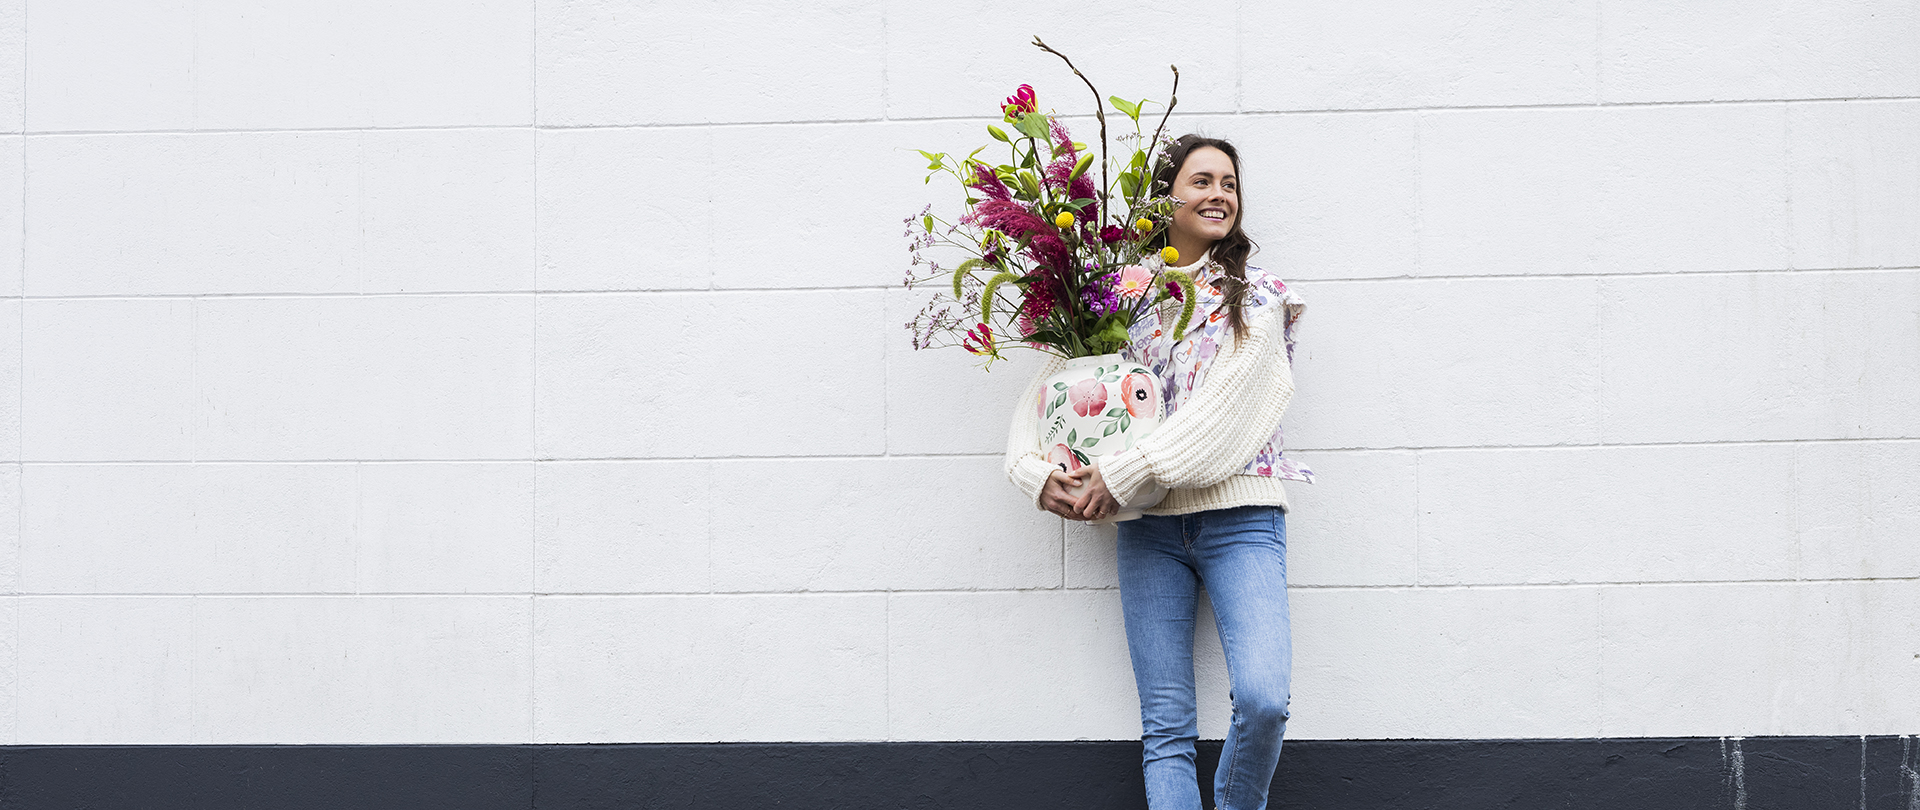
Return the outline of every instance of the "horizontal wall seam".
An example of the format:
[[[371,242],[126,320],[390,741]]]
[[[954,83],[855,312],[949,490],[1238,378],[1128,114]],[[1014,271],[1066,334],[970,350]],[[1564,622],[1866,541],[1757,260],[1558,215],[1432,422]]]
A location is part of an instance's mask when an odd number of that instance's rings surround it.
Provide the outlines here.
[[[19,295],[6,298],[25,301],[51,301],[249,299],[469,298],[639,296],[706,296],[726,294],[883,292],[901,289],[898,284],[818,287],[748,287],[570,290],[467,290],[350,292],[226,292],[123,294]],[[1628,272],[1362,276],[1297,278],[1293,284],[1417,282],[1437,282],[1471,280],[1501,280],[1666,278],[1671,279],[1709,277],[1838,274],[1900,274],[1920,272],[1920,266],[1877,266],[1873,267],[1779,268],[1724,270]]]
[[[804,455],[653,457],[571,457],[360,459],[314,458],[276,459],[143,459],[75,460],[32,459],[0,461],[0,465],[13,464],[48,467],[59,466],[184,465],[405,464],[581,464],[808,461],[865,461],[975,459],[998,459],[1004,455],[1000,452],[938,454]],[[1621,443],[1593,443],[1534,445],[1483,445],[1292,447],[1289,452],[1303,453],[1463,452],[1468,451],[1505,451],[1528,452],[1563,450],[1622,449],[1676,447],[1737,447],[1774,445],[1889,444],[1920,442],[1920,437],[1895,436],[1799,439],[1764,439]]]
[[[512,600],[625,599],[753,598],[782,597],[833,598],[950,595],[1004,595],[1062,593],[1113,593],[1117,587],[1053,587],[1049,588],[993,588],[770,591],[610,592],[317,592],[113,592],[88,593],[20,592],[0,596],[37,599],[207,599],[435,599],[446,598]],[[1289,590],[1330,592],[1351,591],[1421,591],[1556,590],[1643,587],[1726,587],[1764,585],[1805,586],[1920,583],[1920,576],[1886,577],[1791,579],[1593,581],[1539,583],[1509,582],[1428,584],[1326,585],[1289,584]]]
[[[487,130],[527,130],[565,131],[827,126],[961,122],[992,122],[996,119],[980,115],[903,117],[884,115],[874,117],[827,119],[571,124],[531,122],[521,123],[261,128],[151,129],[99,130],[75,129],[29,129],[0,131],[0,136],[40,137],[78,137],[110,135],[280,134],[352,132],[393,132]],[[1208,117],[1249,118],[1319,115],[1385,114],[1546,110],[1600,110],[1625,108],[1714,107],[1819,103],[1878,103],[1920,100],[1918,96],[1877,96],[1686,100],[1487,105],[1459,105],[1384,107],[1212,110],[1187,110],[1174,114],[1174,120]],[[1072,119],[1092,116],[1068,115]]]

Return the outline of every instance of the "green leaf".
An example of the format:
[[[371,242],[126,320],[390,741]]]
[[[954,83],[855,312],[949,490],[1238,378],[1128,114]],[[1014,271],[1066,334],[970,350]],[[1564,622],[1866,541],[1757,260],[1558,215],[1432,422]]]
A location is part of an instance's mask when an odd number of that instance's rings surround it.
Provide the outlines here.
[[[1102,433],[1102,437],[1109,436],[1121,429],[1118,421],[1107,424]]]
[[[1057,382],[1053,384],[1053,389],[1064,391],[1069,387],[1065,383]]]
[[[1139,110],[1138,106],[1123,99],[1117,96],[1110,96],[1108,100],[1116,109],[1126,114],[1137,121]]]
[[[923,225],[928,233],[932,233],[934,221],[930,214],[922,218]]]
[[[1059,408],[1066,401],[1067,397],[1066,393],[1062,393],[1053,400],[1049,407],[1049,411]]]
[[[1077,429],[1070,431],[1066,444],[1070,446],[1074,445],[1077,439]]]
[[[1079,446],[1083,448],[1090,448],[1100,441],[1100,437],[1089,437],[1081,442]]]
[[[988,125],[988,129],[990,134],[993,138],[1002,142],[1012,143],[1010,138],[1006,132],[997,126],[992,125]]]
[[[1015,125],[1016,129],[1022,133],[1037,140],[1047,140],[1049,133],[1049,118],[1045,114],[1037,113],[1029,113],[1021,116]]]
[[[1131,173],[1123,173],[1119,178],[1122,194],[1124,196],[1130,198],[1135,196],[1139,185],[1137,177]]]
[[[1130,414],[1122,414],[1119,423],[1121,431],[1129,429],[1131,422],[1131,418]]]
[[[1107,417],[1115,417],[1120,415],[1124,412],[1124,408],[1117,407],[1107,411],[1104,415]]]
[[[1130,164],[1135,168],[1145,169],[1148,157],[1145,151],[1139,150],[1135,150]]]

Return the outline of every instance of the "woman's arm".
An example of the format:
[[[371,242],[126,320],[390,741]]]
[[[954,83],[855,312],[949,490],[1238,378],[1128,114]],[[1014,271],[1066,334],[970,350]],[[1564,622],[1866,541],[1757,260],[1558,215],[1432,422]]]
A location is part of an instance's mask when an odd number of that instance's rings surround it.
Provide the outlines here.
[[[1168,488],[1190,489],[1211,486],[1242,470],[1273,434],[1294,392],[1291,371],[1281,335],[1285,308],[1275,306],[1248,324],[1245,338],[1236,342],[1230,351],[1214,356],[1201,388],[1192,392],[1181,408],[1132,449],[1100,459],[1100,475],[1113,498],[1123,505],[1134,504],[1157,483]]]
[[[1046,461],[1039,451],[1038,419],[1035,412],[1040,389],[1048,378],[1064,367],[1066,360],[1049,354],[1048,360],[1035,374],[1014,406],[1008,433],[1005,467],[1008,478],[1035,503],[1036,508],[1045,509],[1041,496],[1050,474],[1058,469]]]

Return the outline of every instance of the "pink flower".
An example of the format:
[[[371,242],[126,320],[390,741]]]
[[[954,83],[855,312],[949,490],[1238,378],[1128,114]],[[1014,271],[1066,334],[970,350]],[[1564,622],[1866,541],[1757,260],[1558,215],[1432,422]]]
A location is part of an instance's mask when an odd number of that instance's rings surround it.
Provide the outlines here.
[[[1130,265],[1121,269],[1118,276],[1117,291],[1122,297],[1135,300],[1152,288],[1152,274],[1139,265]]]
[[[1010,123],[1016,123],[1021,114],[1037,112],[1037,98],[1030,85],[1021,84],[1014,95],[1007,98],[1003,106],[1006,121]]]
[[[1101,412],[1106,405],[1107,393],[1105,386],[1097,379],[1087,379],[1071,387],[1068,392],[1069,400],[1075,413],[1083,417],[1093,416]]]
[[[1175,300],[1184,302],[1184,291],[1177,281],[1168,281],[1166,285],[1169,296]]]
[[[1083,466],[1076,454],[1064,444],[1057,444],[1047,452],[1047,462],[1065,472],[1072,472],[1079,469]]]
[[[1137,420],[1157,413],[1154,381],[1148,374],[1134,373],[1122,378],[1122,398],[1130,415]]]

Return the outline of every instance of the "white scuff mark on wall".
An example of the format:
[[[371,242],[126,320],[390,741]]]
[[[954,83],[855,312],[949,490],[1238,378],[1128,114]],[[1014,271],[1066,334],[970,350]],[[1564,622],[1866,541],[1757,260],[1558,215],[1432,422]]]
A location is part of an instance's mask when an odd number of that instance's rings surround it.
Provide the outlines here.
[[[1905,805],[1909,810],[1920,808],[1920,762],[1916,762],[1915,745],[1920,736],[1901,735],[1900,739],[1902,746],[1901,758],[1897,774],[1901,792],[1906,800]]]
[[[1731,800],[1733,810],[1746,810],[1746,790],[1744,782],[1744,756],[1741,746],[1742,737],[1723,738],[1719,739],[1723,763],[1723,784]]]

